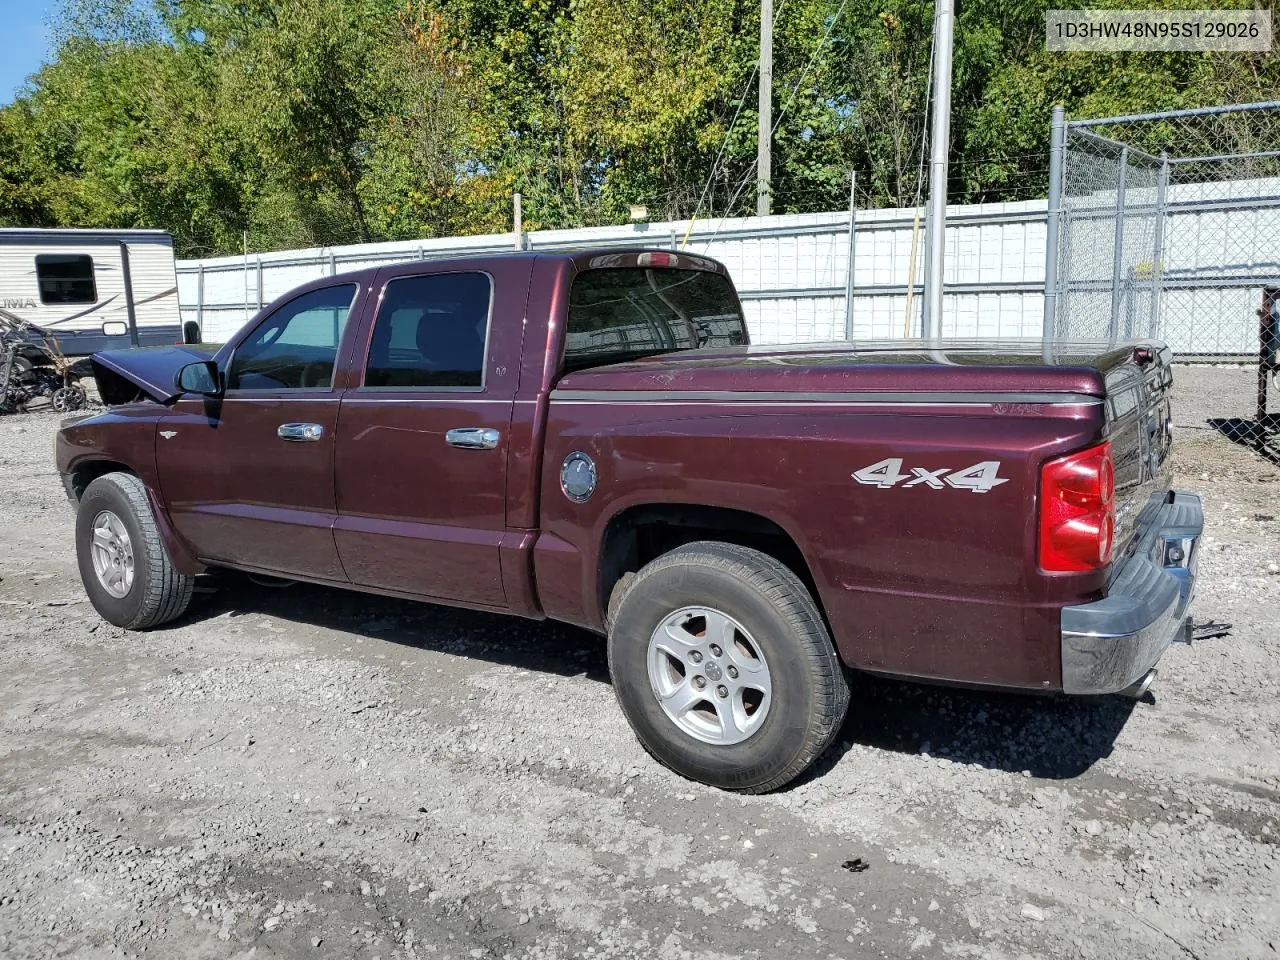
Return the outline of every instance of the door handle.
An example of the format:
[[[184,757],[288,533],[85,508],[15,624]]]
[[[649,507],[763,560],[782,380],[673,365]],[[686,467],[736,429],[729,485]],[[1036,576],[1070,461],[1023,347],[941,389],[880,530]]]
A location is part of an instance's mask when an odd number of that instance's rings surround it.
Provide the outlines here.
[[[279,426],[277,432],[278,437],[285,440],[299,442],[311,442],[318,441],[323,437],[324,429],[321,424],[313,423],[286,423]]]
[[[498,430],[490,428],[467,427],[449,429],[445,436],[446,442],[451,446],[468,449],[493,449],[497,447],[501,435]]]

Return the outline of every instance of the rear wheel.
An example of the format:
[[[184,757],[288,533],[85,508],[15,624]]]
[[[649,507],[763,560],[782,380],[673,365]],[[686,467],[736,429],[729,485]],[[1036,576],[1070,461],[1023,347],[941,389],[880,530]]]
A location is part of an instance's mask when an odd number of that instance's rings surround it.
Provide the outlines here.
[[[610,670],[621,706],[642,744],[660,761],[689,778],[724,788],[757,793],[779,788],[804,771],[832,742],[848,708],[849,688],[826,627],[809,592],[790,569],[765,553],[732,544],[701,541],[681,547],[648,564],[613,604],[609,642]]]
[[[180,616],[187,608],[193,592],[194,578],[179,573],[173,566],[161,540],[142,482],[133,475],[117,471],[95,479],[85,491],[78,506],[76,532],[78,566],[86,593],[97,612],[111,624],[129,629],[148,629]]]

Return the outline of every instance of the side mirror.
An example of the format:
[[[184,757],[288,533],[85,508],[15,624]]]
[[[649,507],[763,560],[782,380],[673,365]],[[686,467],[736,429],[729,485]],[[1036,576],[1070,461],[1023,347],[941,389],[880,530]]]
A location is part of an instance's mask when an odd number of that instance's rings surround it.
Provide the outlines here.
[[[122,336],[128,333],[128,326],[124,322],[118,321],[107,321],[102,324],[101,329],[102,334],[106,336]]]
[[[179,370],[176,379],[176,387],[185,393],[201,394],[207,396],[218,396],[222,392],[219,386],[217,365],[212,361],[205,361],[187,364]]]

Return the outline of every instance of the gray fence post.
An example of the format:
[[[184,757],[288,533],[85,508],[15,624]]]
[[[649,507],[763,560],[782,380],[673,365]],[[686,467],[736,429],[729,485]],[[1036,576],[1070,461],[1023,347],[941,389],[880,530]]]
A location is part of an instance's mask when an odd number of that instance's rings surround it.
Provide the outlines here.
[[[1167,209],[1167,197],[1170,174],[1170,165],[1167,152],[1162,152],[1160,156],[1161,166],[1156,198],[1154,250],[1151,268],[1151,325],[1150,336],[1157,339],[1163,337],[1162,322],[1162,282],[1165,239],[1165,224]]]
[[[1058,105],[1053,108],[1048,193],[1044,305],[1042,336],[1046,342],[1055,337],[1058,302],[1058,270],[1059,266],[1066,125],[1064,106]]]
[[[845,290],[845,341],[852,341],[854,337],[854,278],[856,239],[856,171],[852,171],[851,175],[848,242],[848,261]]]
[[[257,307],[259,311],[263,308],[263,268],[261,254],[256,255],[256,281]]]
[[[1118,175],[1112,275],[1112,302],[1110,332],[1110,337],[1114,340],[1117,335],[1124,292],[1123,275],[1124,229],[1126,202],[1126,185],[1129,148],[1123,145],[1120,152]]]
[[[203,337],[204,286],[205,266],[202,262],[198,267],[197,276],[197,289],[196,318],[198,326],[202,332],[201,335]]]
[[[331,247],[328,253],[328,260],[329,276],[336,276],[337,270],[336,255]]]

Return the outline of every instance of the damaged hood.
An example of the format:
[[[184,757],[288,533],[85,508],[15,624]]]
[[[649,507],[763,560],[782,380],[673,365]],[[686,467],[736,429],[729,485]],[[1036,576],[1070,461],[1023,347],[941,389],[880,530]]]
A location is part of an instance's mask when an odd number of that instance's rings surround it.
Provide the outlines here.
[[[139,390],[158,403],[168,404],[182,395],[175,382],[178,371],[189,364],[210,359],[218,347],[214,344],[179,344],[172,345],[100,352],[92,355],[93,372],[100,396],[107,405],[135,400]]]

